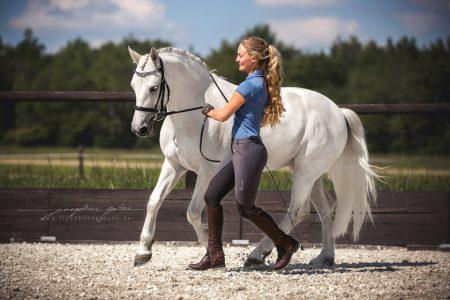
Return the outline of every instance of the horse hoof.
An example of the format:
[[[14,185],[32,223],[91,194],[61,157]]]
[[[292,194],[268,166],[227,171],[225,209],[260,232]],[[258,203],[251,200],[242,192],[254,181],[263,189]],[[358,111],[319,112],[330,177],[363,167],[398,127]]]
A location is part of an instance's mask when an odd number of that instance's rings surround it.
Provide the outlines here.
[[[137,266],[145,265],[144,264],[151,260],[152,255],[151,253],[150,254],[146,254],[136,255],[135,257],[134,264],[135,268]]]
[[[314,259],[309,262],[309,265],[319,266],[333,266],[334,264],[334,258],[321,258],[317,257],[319,258]]]
[[[254,258],[247,258],[245,262],[244,261],[244,265],[245,267],[256,266],[263,264],[264,262],[265,261]]]
[[[334,259],[335,258],[328,258],[330,259],[326,259],[324,262],[325,265],[328,266],[333,266],[335,264]]]

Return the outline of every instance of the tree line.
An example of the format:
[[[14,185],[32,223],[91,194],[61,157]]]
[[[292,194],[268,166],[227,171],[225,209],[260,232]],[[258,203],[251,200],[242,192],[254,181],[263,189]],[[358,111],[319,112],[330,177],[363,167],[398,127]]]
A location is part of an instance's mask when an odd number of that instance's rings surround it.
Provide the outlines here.
[[[363,103],[448,102],[450,98],[450,36],[419,47],[414,39],[406,36],[394,41],[388,37],[384,46],[372,41],[363,44],[356,36],[345,39],[337,38],[326,52],[307,52],[281,42],[266,24],[261,24],[244,32],[241,37],[234,41],[223,40],[219,46],[202,59],[220,75],[237,84],[245,79],[245,74],[239,72],[235,60],[237,46],[241,38],[250,35],[258,35],[279,48],[284,60],[285,81],[282,86],[295,86],[315,90],[324,94],[337,103]],[[0,91],[131,91],[129,84],[134,71],[127,49],[128,44],[141,53],[147,53],[151,47],[159,48],[173,45],[169,40],[138,40],[130,36],[117,43],[107,43],[97,48],[90,47],[89,43],[80,38],[70,41],[56,53],[47,54],[43,45],[33,34],[32,30],[26,29],[21,41],[15,46],[4,43],[0,37]],[[131,103],[79,103],[13,102],[5,101],[0,104],[0,145],[30,145],[67,146],[117,147],[124,148],[157,146],[158,139],[139,139],[130,132],[130,124],[133,111]],[[385,116],[362,116],[370,151],[378,153],[411,153],[448,155],[450,142],[450,115],[444,112],[435,115]],[[201,57],[193,48],[188,50]]]

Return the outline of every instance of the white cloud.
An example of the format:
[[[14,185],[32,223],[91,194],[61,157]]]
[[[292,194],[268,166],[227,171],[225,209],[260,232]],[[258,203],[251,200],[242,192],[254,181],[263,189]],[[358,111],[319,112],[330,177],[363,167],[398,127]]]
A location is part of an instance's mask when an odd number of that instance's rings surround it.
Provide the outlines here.
[[[118,41],[127,36],[131,35],[139,39],[153,39],[158,38],[179,43],[184,41],[186,37],[185,30],[180,26],[166,17],[166,6],[158,0],[38,0],[29,0],[25,9],[18,15],[12,17],[9,21],[9,26],[14,29],[21,30],[30,27],[40,39],[50,40],[49,51],[56,51],[70,39],[80,37],[89,42],[95,47],[109,41]]]
[[[410,34],[416,35],[420,36],[426,33],[434,27],[439,23],[439,21],[436,15],[432,13],[428,13],[424,12],[425,13],[402,13],[397,15],[397,17],[403,24]]]
[[[130,28],[141,28],[158,24],[164,21],[165,6],[163,4],[153,0],[129,0],[125,1],[115,0],[102,1],[90,0],[79,0],[75,1],[63,0],[52,0],[48,1],[42,0],[40,1],[30,1],[26,9],[22,14],[11,19],[10,24],[14,29],[22,29],[30,27],[36,30],[66,31],[75,30],[96,30],[109,29],[116,27],[126,26]]]
[[[58,8],[62,10],[67,10],[79,8],[85,6],[89,3],[89,0],[79,0],[75,1],[71,0],[49,0],[49,4],[51,7]]]
[[[333,17],[312,17],[314,18],[302,19],[294,19],[283,21],[269,21],[270,27],[282,41],[295,46],[303,48],[327,48],[337,36],[345,37],[356,33],[359,27],[358,21],[350,20],[343,20]]]
[[[317,7],[335,5],[340,4],[345,2],[347,0],[254,0],[254,1],[257,5],[266,6],[292,6],[313,7]]]

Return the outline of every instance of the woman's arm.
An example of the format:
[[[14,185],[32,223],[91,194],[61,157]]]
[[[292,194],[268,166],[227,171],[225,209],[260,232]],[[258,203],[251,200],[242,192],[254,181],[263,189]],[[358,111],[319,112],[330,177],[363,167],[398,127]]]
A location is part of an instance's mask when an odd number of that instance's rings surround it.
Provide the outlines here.
[[[212,118],[218,121],[223,122],[229,119],[239,108],[241,106],[245,103],[245,101],[241,94],[237,92],[234,92],[231,99],[226,105],[219,109],[216,109],[209,111],[207,115]]]

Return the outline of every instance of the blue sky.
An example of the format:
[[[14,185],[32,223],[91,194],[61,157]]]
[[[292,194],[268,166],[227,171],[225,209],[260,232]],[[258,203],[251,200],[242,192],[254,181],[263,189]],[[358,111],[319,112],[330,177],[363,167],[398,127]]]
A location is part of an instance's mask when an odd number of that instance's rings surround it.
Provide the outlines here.
[[[258,24],[265,23],[269,24],[280,40],[307,51],[327,50],[332,42],[338,36],[345,38],[353,34],[364,42],[374,40],[383,45],[389,36],[395,40],[404,35],[415,37],[419,45],[424,45],[439,38],[445,38],[450,35],[450,0],[375,0],[371,1],[355,0],[267,0],[219,1],[175,0],[171,1],[153,0],[18,0],[15,1],[0,1],[0,35],[4,43],[16,44],[21,39],[25,28],[30,27],[38,38],[46,47],[47,52],[57,51],[70,40],[80,37],[86,40],[96,47],[108,41],[118,42],[130,34],[139,39],[152,39],[159,38],[171,41],[175,46],[185,49],[192,47],[202,55],[208,55],[212,49],[219,47],[221,40],[234,41],[248,29]]]

